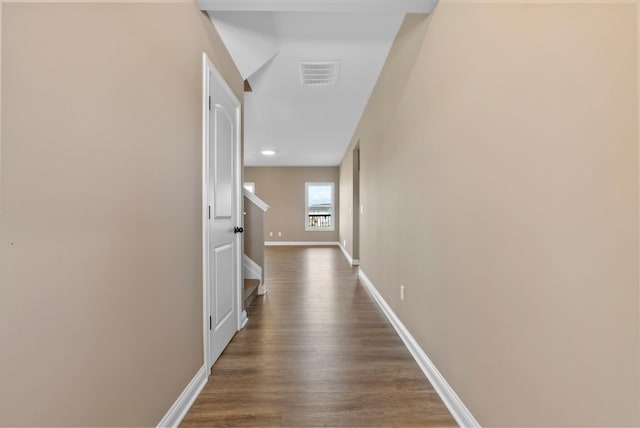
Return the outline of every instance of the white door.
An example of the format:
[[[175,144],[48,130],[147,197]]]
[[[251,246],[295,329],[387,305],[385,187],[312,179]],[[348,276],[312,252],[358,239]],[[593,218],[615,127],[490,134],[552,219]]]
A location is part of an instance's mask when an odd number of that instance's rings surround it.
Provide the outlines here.
[[[210,368],[223,351],[239,328],[240,300],[239,296],[240,286],[240,238],[237,227],[240,227],[239,204],[239,119],[239,103],[226,84],[207,61],[205,68],[207,75],[209,96],[207,118],[208,125],[207,152],[208,165],[207,190],[207,212],[208,264],[209,354],[208,363]]]

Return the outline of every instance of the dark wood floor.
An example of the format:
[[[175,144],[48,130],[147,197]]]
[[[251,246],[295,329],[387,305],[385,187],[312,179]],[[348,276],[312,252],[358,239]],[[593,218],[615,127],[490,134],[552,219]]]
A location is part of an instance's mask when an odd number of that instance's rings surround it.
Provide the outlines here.
[[[392,426],[456,426],[455,422],[381,311],[357,278],[357,268],[352,268],[337,247],[266,247],[265,266],[268,294],[257,298],[248,309],[249,321],[246,327],[237,334],[214,366],[208,383],[183,421],[182,426],[282,426],[299,427],[322,426],[359,426],[363,427]]]

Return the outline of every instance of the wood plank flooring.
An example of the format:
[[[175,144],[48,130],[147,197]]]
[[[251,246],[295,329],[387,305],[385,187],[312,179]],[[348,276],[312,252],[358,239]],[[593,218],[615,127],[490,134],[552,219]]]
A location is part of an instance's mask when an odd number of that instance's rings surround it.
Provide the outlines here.
[[[382,426],[424,427],[431,426],[456,426],[455,422],[379,308],[359,281],[356,268],[350,267],[338,247],[267,247],[265,257],[267,295],[258,297],[248,309],[249,323],[237,334],[214,366],[209,381],[182,423],[182,427],[203,426],[215,427],[230,426],[286,426],[290,427],[341,426],[377,427]]]

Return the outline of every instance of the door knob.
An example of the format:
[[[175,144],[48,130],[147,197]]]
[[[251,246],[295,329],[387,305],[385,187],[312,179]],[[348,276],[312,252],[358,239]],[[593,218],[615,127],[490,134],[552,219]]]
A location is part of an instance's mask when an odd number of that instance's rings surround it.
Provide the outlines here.
[[[243,233],[244,232],[244,228],[242,227],[234,227],[234,232],[235,234],[239,233]]]

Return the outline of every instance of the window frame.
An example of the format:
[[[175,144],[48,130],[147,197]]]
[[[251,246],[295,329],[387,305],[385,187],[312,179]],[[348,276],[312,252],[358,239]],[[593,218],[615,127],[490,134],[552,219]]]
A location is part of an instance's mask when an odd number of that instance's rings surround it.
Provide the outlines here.
[[[336,224],[335,209],[336,200],[335,189],[335,182],[305,182],[305,219],[304,217],[305,231],[308,232],[334,232]],[[331,190],[331,227],[314,227],[309,225],[309,186],[330,186]]]

